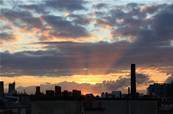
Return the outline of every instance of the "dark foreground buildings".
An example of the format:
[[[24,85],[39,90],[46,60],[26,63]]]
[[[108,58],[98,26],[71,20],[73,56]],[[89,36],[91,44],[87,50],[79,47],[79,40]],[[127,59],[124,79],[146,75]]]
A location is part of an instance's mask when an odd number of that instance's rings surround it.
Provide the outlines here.
[[[0,114],[31,114],[30,100],[29,97],[28,97],[24,99],[22,98],[24,97],[21,97],[17,96],[17,93],[15,89],[15,84],[14,82],[9,84],[8,91],[8,93],[4,93],[4,82],[2,81],[0,81]]]
[[[131,99],[95,99],[87,98],[89,99],[73,100],[65,100],[67,99],[61,100],[33,100],[31,104],[32,114],[158,114],[158,107],[157,100],[143,99],[135,99],[137,100]]]

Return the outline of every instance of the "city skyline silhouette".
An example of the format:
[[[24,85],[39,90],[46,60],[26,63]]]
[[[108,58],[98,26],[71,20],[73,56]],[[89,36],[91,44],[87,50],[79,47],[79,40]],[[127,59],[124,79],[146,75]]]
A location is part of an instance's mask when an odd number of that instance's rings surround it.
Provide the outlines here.
[[[173,110],[173,60],[172,62],[173,54],[173,0],[0,0],[0,114],[93,114],[129,114],[172,114]]]

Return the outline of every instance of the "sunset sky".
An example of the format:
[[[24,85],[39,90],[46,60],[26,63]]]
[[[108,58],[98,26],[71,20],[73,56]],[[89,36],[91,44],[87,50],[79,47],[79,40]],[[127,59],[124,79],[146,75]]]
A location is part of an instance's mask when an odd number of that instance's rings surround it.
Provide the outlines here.
[[[129,71],[131,62],[137,64],[137,77],[138,91],[145,92],[147,86],[152,83],[159,82],[159,83],[170,82],[173,78],[173,0],[0,0],[0,80],[5,81],[6,87],[9,82],[15,81],[19,89],[29,89],[37,85],[41,85],[45,88],[49,86],[50,88],[55,84],[61,85],[65,89],[81,89],[85,93],[99,93],[105,91],[121,90],[126,92],[129,85]]]

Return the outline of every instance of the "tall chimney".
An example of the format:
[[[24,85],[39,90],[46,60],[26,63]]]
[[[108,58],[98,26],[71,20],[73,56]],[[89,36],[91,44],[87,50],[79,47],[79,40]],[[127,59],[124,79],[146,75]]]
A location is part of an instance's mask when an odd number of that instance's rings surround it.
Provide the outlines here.
[[[135,64],[131,64],[131,94],[132,98],[135,98],[136,96],[136,71]]]

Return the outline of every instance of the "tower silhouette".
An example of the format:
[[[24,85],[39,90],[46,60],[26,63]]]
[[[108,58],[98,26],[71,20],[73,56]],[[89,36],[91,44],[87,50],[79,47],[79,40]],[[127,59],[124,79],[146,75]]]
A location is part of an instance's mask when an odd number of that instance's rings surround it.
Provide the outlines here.
[[[136,97],[136,68],[135,64],[131,64],[131,97],[134,98]]]

